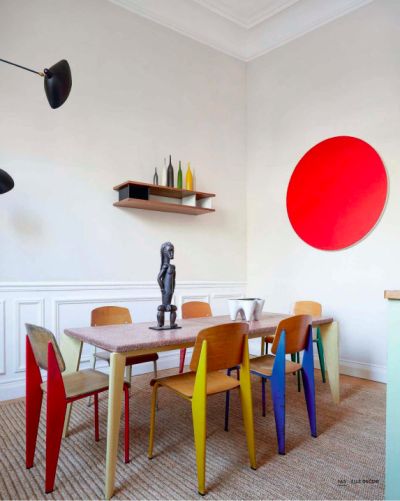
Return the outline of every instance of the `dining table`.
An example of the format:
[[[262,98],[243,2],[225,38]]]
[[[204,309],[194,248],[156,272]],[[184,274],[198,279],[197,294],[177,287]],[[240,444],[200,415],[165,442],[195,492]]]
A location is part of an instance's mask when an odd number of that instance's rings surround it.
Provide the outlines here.
[[[96,347],[110,352],[110,363],[108,407],[105,484],[104,497],[109,500],[114,493],[123,388],[126,357],[193,347],[197,336],[202,329],[219,324],[231,322],[230,316],[215,316],[200,318],[179,320],[180,329],[164,330],[152,330],[153,322],[149,322],[91,327],[66,328],[61,337],[60,344],[66,367],[66,373],[75,372],[79,369],[83,343],[87,343]],[[339,329],[337,321],[330,317],[313,317],[313,327],[319,326],[325,355],[326,370],[333,402],[338,405],[340,401],[339,374]],[[274,333],[280,321],[290,315],[275,313],[262,313],[260,320],[247,322],[249,326],[249,339],[261,338]],[[68,405],[64,428],[64,437],[67,436],[72,404]]]

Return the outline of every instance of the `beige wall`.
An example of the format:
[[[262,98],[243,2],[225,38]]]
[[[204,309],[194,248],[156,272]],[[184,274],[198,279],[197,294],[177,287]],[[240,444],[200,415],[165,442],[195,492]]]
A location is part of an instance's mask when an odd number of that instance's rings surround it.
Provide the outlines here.
[[[137,16],[105,0],[0,0],[0,37],[1,57],[39,69],[66,57],[70,61],[73,77],[72,94],[64,107],[54,111],[48,107],[39,77],[2,64],[0,68],[0,166],[14,176],[16,189],[0,198],[0,281],[93,280],[154,280],[158,270],[160,244],[167,239],[175,243],[178,280],[244,280],[246,243],[245,162],[245,64]],[[127,179],[151,181],[154,169],[170,152],[177,167],[177,160],[191,161],[196,173],[198,190],[216,192],[216,214],[197,217],[113,208],[117,195],[111,187]]]
[[[249,64],[247,85],[248,123],[248,290],[267,298],[266,306],[269,310],[288,311],[296,299],[313,299],[321,301],[326,313],[332,314],[340,320],[342,367],[344,371],[381,379],[385,378],[386,306],[383,296],[383,289],[399,287],[400,275],[399,203],[400,197],[399,148],[400,112],[399,100],[400,78],[400,33],[399,28],[400,2],[393,0],[380,0],[317,30]],[[325,138],[337,135],[350,135],[359,137],[370,143],[380,154],[386,166],[390,183],[390,194],[383,218],[373,232],[364,240],[351,248],[336,252],[323,252],[310,247],[298,238],[288,220],[286,209],[286,190],[292,172],[297,162],[308,149]]]

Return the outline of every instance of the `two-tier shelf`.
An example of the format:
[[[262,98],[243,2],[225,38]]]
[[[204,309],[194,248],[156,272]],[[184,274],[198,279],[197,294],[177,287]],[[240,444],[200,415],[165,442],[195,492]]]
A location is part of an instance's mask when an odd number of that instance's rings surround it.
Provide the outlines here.
[[[211,213],[215,211],[212,207],[212,200],[215,194],[194,191],[133,181],[127,181],[114,187],[119,194],[119,201],[114,203],[114,206],[165,212],[171,212],[192,215],[197,215]]]

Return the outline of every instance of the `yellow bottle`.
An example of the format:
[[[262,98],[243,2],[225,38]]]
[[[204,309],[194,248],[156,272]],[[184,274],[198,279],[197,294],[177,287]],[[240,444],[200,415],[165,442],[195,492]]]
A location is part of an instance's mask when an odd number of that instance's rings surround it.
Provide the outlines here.
[[[190,167],[190,162],[188,162],[188,166],[186,174],[186,189],[189,190],[193,190],[193,176]]]

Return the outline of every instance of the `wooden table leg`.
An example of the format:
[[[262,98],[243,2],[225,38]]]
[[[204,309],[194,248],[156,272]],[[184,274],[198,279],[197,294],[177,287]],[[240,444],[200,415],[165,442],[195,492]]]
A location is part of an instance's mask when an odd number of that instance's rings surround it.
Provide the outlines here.
[[[265,338],[263,337],[261,337],[261,348],[260,353],[261,351],[261,356],[264,356],[265,354]]]
[[[125,355],[121,353],[112,353],[110,359],[110,369],[108,410],[107,433],[106,471],[105,486],[105,499],[110,499],[113,495],[114,491],[116,464],[117,458],[121,411],[122,395],[123,391],[125,363],[126,359]]]
[[[340,392],[339,369],[339,327],[337,322],[332,322],[332,323],[319,326],[323,345],[327,374],[333,400],[335,404],[340,404]]]
[[[78,371],[79,369],[80,362],[83,344],[82,342],[63,333],[62,333],[60,341],[60,347],[61,351],[66,367],[64,374]],[[63,435],[64,439],[68,434],[68,430],[71,412],[72,410],[72,402],[67,407],[64,424]]]

